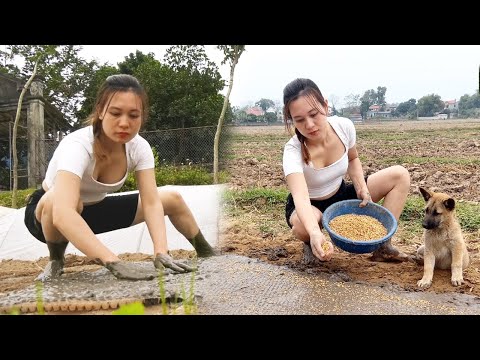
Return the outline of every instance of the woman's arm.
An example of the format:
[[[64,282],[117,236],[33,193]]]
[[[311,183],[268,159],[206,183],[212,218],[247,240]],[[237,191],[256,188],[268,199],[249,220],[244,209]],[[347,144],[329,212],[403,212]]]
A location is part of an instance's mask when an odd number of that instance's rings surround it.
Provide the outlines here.
[[[168,253],[164,209],[158,194],[154,172],[154,169],[139,170],[135,173],[141,199],[142,208],[144,215],[144,219],[153,242],[154,252],[154,266],[158,269],[170,268],[177,272],[190,272],[196,269],[173,259]]]
[[[365,181],[362,165],[358,156],[358,154],[355,144],[348,152],[348,156],[349,162],[347,171],[349,176],[351,179],[357,194],[357,197],[362,200],[360,206],[365,206],[371,199],[368,188]]]
[[[159,197],[155,178],[154,169],[144,169],[146,170],[135,171],[142,207],[146,224],[153,242],[154,251],[154,255],[161,254],[167,254],[168,252],[166,233],[166,228],[164,216],[164,209]]]
[[[305,228],[309,236],[311,249],[314,255],[322,261],[329,260],[333,252],[333,248],[330,244],[327,251],[321,246],[326,240],[321,230],[318,222],[311,205],[307,185],[303,173],[293,173],[286,176],[287,184],[293,198],[297,215]]]
[[[117,256],[112,252],[98,239],[85,221],[77,211],[77,207],[81,206],[80,201],[80,189],[81,179],[76,175],[69,171],[59,170],[56,175],[55,185],[51,190],[53,193],[53,200],[52,219],[54,227],[70,242],[79,250],[88,257],[94,259],[99,259],[103,264],[110,262],[119,260]]]
[[[310,235],[314,232],[320,232],[320,227],[314,214],[312,210],[307,186],[303,173],[293,173],[286,176],[286,181],[293,198],[297,215],[304,226],[306,231]]]

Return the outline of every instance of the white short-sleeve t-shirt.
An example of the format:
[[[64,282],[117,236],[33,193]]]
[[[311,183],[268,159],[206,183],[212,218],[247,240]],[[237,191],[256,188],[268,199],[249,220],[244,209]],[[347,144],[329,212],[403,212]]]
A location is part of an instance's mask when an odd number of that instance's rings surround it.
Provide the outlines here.
[[[85,203],[89,203],[101,201],[107,194],[119,190],[125,182],[128,172],[154,168],[154,158],[152,150],[149,144],[144,138],[137,134],[132,140],[126,143],[127,171],[124,176],[119,182],[112,184],[107,184],[96,181],[92,176],[95,165],[95,157],[93,151],[94,136],[92,126],[87,126],[67,135],[60,143],[54,153],[52,158],[49,163],[45,178],[45,182],[49,189],[54,187],[57,171],[64,170],[73,173],[81,178],[80,195],[80,199]]]
[[[326,118],[346,148],[342,157],[327,167],[316,169],[311,162],[307,164],[303,161],[301,149],[301,144],[296,134],[291,138],[284,147],[283,160],[283,165],[284,175],[286,176],[292,173],[303,173],[307,184],[310,198],[320,198],[329,194],[339,187],[348,168],[348,150],[354,146],[356,142],[356,133],[354,125],[350,119],[336,116]]]

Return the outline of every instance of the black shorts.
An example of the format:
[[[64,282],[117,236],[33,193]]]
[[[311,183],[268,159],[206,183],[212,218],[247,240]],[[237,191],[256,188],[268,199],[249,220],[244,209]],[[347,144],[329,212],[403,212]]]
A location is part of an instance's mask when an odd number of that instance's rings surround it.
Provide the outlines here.
[[[357,195],[354,187],[352,183],[346,183],[342,178],[342,182],[338,190],[334,195],[327,199],[321,200],[310,200],[311,204],[318,209],[323,213],[328,207],[334,203],[345,200],[352,199],[357,199]],[[287,198],[285,210],[286,220],[289,227],[292,228],[292,226],[290,223],[290,218],[292,214],[295,209],[295,205],[291,193],[290,193]],[[367,182],[368,175],[365,179],[365,182]]]
[[[131,194],[106,196],[102,201],[95,204],[84,206],[81,216],[90,227],[94,234],[102,233],[132,226],[137,211],[139,194],[137,192]],[[31,234],[37,239],[43,242],[46,242],[42,229],[41,223],[38,222],[35,216],[35,212],[38,202],[45,193],[45,189],[41,188],[33,193],[28,201],[25,211],[24,223]]]

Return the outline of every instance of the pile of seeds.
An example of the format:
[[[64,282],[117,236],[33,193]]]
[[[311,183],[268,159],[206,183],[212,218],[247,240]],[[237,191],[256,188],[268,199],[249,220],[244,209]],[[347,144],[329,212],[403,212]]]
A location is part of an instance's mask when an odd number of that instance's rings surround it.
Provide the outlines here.
[[[387,235],[387,231],[383,224],[375,218],[367,215],[347,214],[345,215],[341,215],[336,217],[329,222],[329,225],[332,230],[339,235],[352,240],[361,240],[365,241],[383,238],[383,237]]]

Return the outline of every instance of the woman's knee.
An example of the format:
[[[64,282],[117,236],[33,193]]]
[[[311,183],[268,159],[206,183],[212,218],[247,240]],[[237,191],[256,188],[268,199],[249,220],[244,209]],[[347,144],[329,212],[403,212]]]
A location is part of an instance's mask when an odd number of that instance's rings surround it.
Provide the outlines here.
[[[407,169],[403,166],[399,165],[396,165],[392,167],[393,173],[394,171],[395,182],[404,185],[408,187],[410,186],[410,175]]]
[[[169,191],[168,195],[169,201],[174,207],[176,207],[181,206],[185,204],[185,202],[181,194],[177,191]]]
[[[181,194],[177,191],[159,191],[159,195],[164,209],[165,215],[169,215],[174,213],[177,211],[182,209],[186,207],[186,204]]]
[[[303,241],[307,241],[309,240],[309,236],[305,228],[299,218],[295,215],[293,215],[290,221],[291,221],[292,227],[292,231],[295,237]]]
[[[42,218],[47,217],[51,218],[52,217],[53,209],[53,200],[50,192],[46,192],[39,201],[35,210],[35,215],[37,219],[40,223]]]

